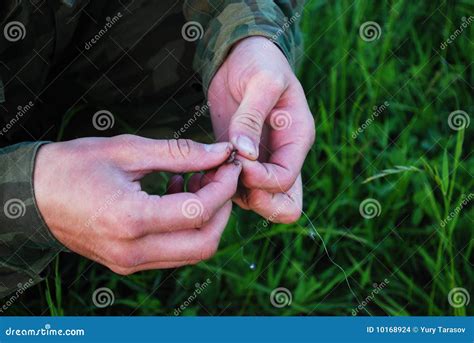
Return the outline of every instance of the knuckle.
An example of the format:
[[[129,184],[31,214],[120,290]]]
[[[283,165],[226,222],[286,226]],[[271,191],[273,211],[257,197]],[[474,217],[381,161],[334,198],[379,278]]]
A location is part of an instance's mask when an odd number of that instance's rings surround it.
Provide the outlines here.
[[[167,141],[168,148],[168,152],[170,156],[176,159],[183,159],[187,158],[191,154],[192,146],[193,145],[191,140],[187,139],[172,139]]]
[[[131,143],[135,142],[138,137],[134,135],[130,134],[122,134],[112,138],[115,142],[122,143]]]
[[[121,238],[117,237],[117,233],[121,232],[123,225],[123,221],[121,221],[121,217],[114,211],[103,211],[102,215],[97,216],[96,223],[93,225],[104,230],[104,233],[110,238]],[[91,217],[94,218],[96,217]]]
[[[190,140],[186,139],[178,139],[178,146],[180,154],[183,157],[187,157],[189,156],[191,152],[191,148],[192,144]]]
[[[200,221],[201,221],[200,225],[202,225],[208,222],[212,218],[212,214],[208,206],[204,204],[203,205],[202,209],[203,207],[202,213],[200,217]]]
[[[118,237],[119,239],[128,240],[134,240],[139,238],[140,236],[138,227],[128,224],[129,225],[125,226],[118,231]]]
[[[244,127],[254,134],[259,135],[262,129],[262,118],[264,118],[264,114],[259,110],[255,108],[252,108],[247,111],[236,116],[235,121],[237,124]]]
[[[167,147],[168,153],[171,157],[176,158],[176,155],[175,155],[177,148],[177,140],[173,139],[171,139],[166,141],[167,145]]]
[[[140,150],[144,140],[140,137],[135,135],[129,134],[122,134],[108,139],[103,151],[106,155],[118,160],[119,161],[127,161],[131,155],[134,155]]]
[[[110,256],[114,264],[123,269],[133,269],[140,264],[141,255],[139,251],[128,246],[120,245],[114,248],[111,253]]]
[[[140,238],[143,234],[143,230],[142,221],[139,217],[132,213],[124,213],[120,218],[120,229],[116,231],[119,239],[134,240]]]
[[[278,190],[282,192],[288,192],[286,191],[290,190],[294,183],[296,178],[288,171],[281,176],[278,181],[279,188],[282,188]]]
[[[272,71],[266,70],[258,72],[255,76],[256,80],[258,80],[259,84],[264,84],[266,88],[265,87],[266,92],[269,92],[270,94],[281,93],[286,89],[287,85],[287,80],[286,76],[282,73],[276,73]]]
[[[117,149],[117,151],[128,151],[132,150],[130,148],[138,144],[140,140],[140,137],[134,135],[128,134],[124,134],[117,136],[113,137],[111,141],[112,143],[113,148]]]

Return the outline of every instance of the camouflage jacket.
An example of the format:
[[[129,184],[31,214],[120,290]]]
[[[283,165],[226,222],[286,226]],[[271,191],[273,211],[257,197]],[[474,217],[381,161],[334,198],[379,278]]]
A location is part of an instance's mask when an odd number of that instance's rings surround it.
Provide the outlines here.
[[[5,296],[26,284],[30,285],[42,280],[41,273],[57,254],[65,249],[50,233],[36,204],[33,183],[33,173],[36,153],[41,145],[56,140],[66,113],[80,102],[92,106],[117,106],[116,110],[129,113],[132,107],[135,115],[126,117],[131,123],[135,120],[150,121],[150,109],[161,107],[159,123],[165,122],[178,107],[169,107],[170,98],[181,108],[190,108],[203,97],[213,76],[235,42],[252,35],[262,35],[277,44],[294,67],[300,43],[297,25],[303,9],[303,0],[226,0],[148,1],[144,0],[124,1],[56,0],[1,0],[0,6],[0,297]],[[79,133],[71,137],[97,135],[98,132],[78,127]]]

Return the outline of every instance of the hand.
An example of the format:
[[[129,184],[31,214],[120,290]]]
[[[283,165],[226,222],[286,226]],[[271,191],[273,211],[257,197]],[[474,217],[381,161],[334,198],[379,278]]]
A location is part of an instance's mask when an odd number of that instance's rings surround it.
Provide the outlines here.
[[[206,145],[187,140],[154,140],[128,135],[109,138],[87,138],[45,145],[38,152],[34,174],[34,190],[39,209],[47,225],[54,236],[72,251],[103,264],[118,274],[129,274],[140,270],[168,268],[195,263],[211,257],[217,248],[231,211],[231,199],[236,190],[241,167],[239,163],[224,164],[232,149],[229,143]],[[150,195],[142,191],[139,180],[148,173],[159,171],[177,173],[207,170],[221,165],[206,182],[199,183],[201,176],[194,176],[189,185],[191,192],[183,193],[183,178],[178,176],[173,177],[168,194],[163,196]]]
[[[300,172],[305,158],[315,139],[315,130],[314,121],[307,104],[304,91],[291,69],[285,57],[276,45],[262,37],[249,37],[237,43],[211,82],[208,95],[215,134],[222,141],[231,141],[242,157],[243,169],[241,180],[244,187],[235,200],[241,207],[252,210],[273,221],[286,223],[296,221],[300,216],[302,204],[302,186]]]

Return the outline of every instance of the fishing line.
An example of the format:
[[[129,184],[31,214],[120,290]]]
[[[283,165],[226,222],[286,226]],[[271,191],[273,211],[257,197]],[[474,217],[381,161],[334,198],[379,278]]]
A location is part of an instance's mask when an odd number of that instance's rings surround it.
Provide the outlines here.
[[[303,215],[308,221],[312,228],[313,229],[308,229],[310,238],[316,242],[315,238],[315,234],[318,236],[322,244],[324,251],[330,262],[342,272],[349,290],[360,306],[361,303],[358,297],[351,287],[348,276],[344,269],[340,265],[334,261],[330,255],[325,242],[323,238],[318,231],[310,218],[302,208],[299,209]],[[245,258],[244,251],[244,245],[241,248],[241,254],[243,259],[245,263],[247,263],[252,270],[256,268],[255,263],[251,263]],[[227,161],[228,164],[234,162],[236,155],[236,150],[233,150],[232,154]],[[243,241],[244,239],[239,229],[239,223],[237,220],[236,225],[237,233]],[[288,193],[284,192],[284,193],[292,202],[296,204],[295,200]],[[370,312],[363,306],[364,311],[370,316],[372,316]],[[280,189],[282,189],[280,185]]]
[[[302,208],[299,209],[303,215],[308,221],[312,228],[312,230],[308,228],[310,238],[316,242],[315,237],[314,239],[315,234],[318,236],[322,244],[324,251],[330,262],[340,270],[343,274],[345,278],[346,283],[351,293],[359,304],[361,303],[356,294],[353,290],[350,284],[347,274],[343,268],[339,264],[334,261],[330,255],[324,240],[318,231],[310,218]],[[285,192],[284,194],[288,197],[289,200],[296,204],[296,202],[291,195]],[[371,316],[370,312],[363,306],[364,310]]]
[[[255,270],[256,269],[256,265],[254,262],[250,262],[245,256],[244,251],[244,246],[241,246],[241,254],[242,258],[247,265],[248,265],[251,270]],[[241,233],[240,232],[239,227],[239,223],[237,220],[236,225],[236,230],[238,234],[242,240],[243,241],[245,240]]]
[[[330,255],[324,240],[320,234],[317,230],[309,217],[303,210],[304,209],[300,209],[303,216],[307,219],[310,224],[313,230],[309,229],[311,239],[316,242],[314,235],[315,234],[318,236],[321,242],[326,255],[331,263],[339,269],[343,274],[345,278],[346,283],[350,291],[358,303],[358,304],[362,304],[361,303],[356,294],[353,290],[350,284],[349,279],[344,269],[337,263],[332,259]],[[371,316],[372,316],[370,312],[363,306],[364,310]],[[291,198],[287,193],[287,196]]]

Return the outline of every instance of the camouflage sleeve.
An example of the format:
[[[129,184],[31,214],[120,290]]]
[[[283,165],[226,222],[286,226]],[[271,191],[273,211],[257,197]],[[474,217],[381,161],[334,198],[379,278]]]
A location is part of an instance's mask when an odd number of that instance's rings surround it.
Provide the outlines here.
[[[184,6],[184,13],[187,23],[183,26],[182,33],[184,38],[193,41],[199,39],[193,67],[200,73],[206,93],[211,80],[226,57],[233,44],[245,37],[252,36],[263,36],[278,45],[286,56],[291,66],[295,69],[301,48],[301,38],[298,26],[303,10],[304,0],[276,0],[272,1],[264,0],[186,0]]]
[[[36,152],[44,142],[34,142],[30,143],[23,143],[5,147],[0,149],[0,280],[0,298],[13,292],[21,290],[41,281],[40,273],[51,261],[61,249],[61,245],[52,236],[42,218],[36,205],[33,186],[33,171]]]

